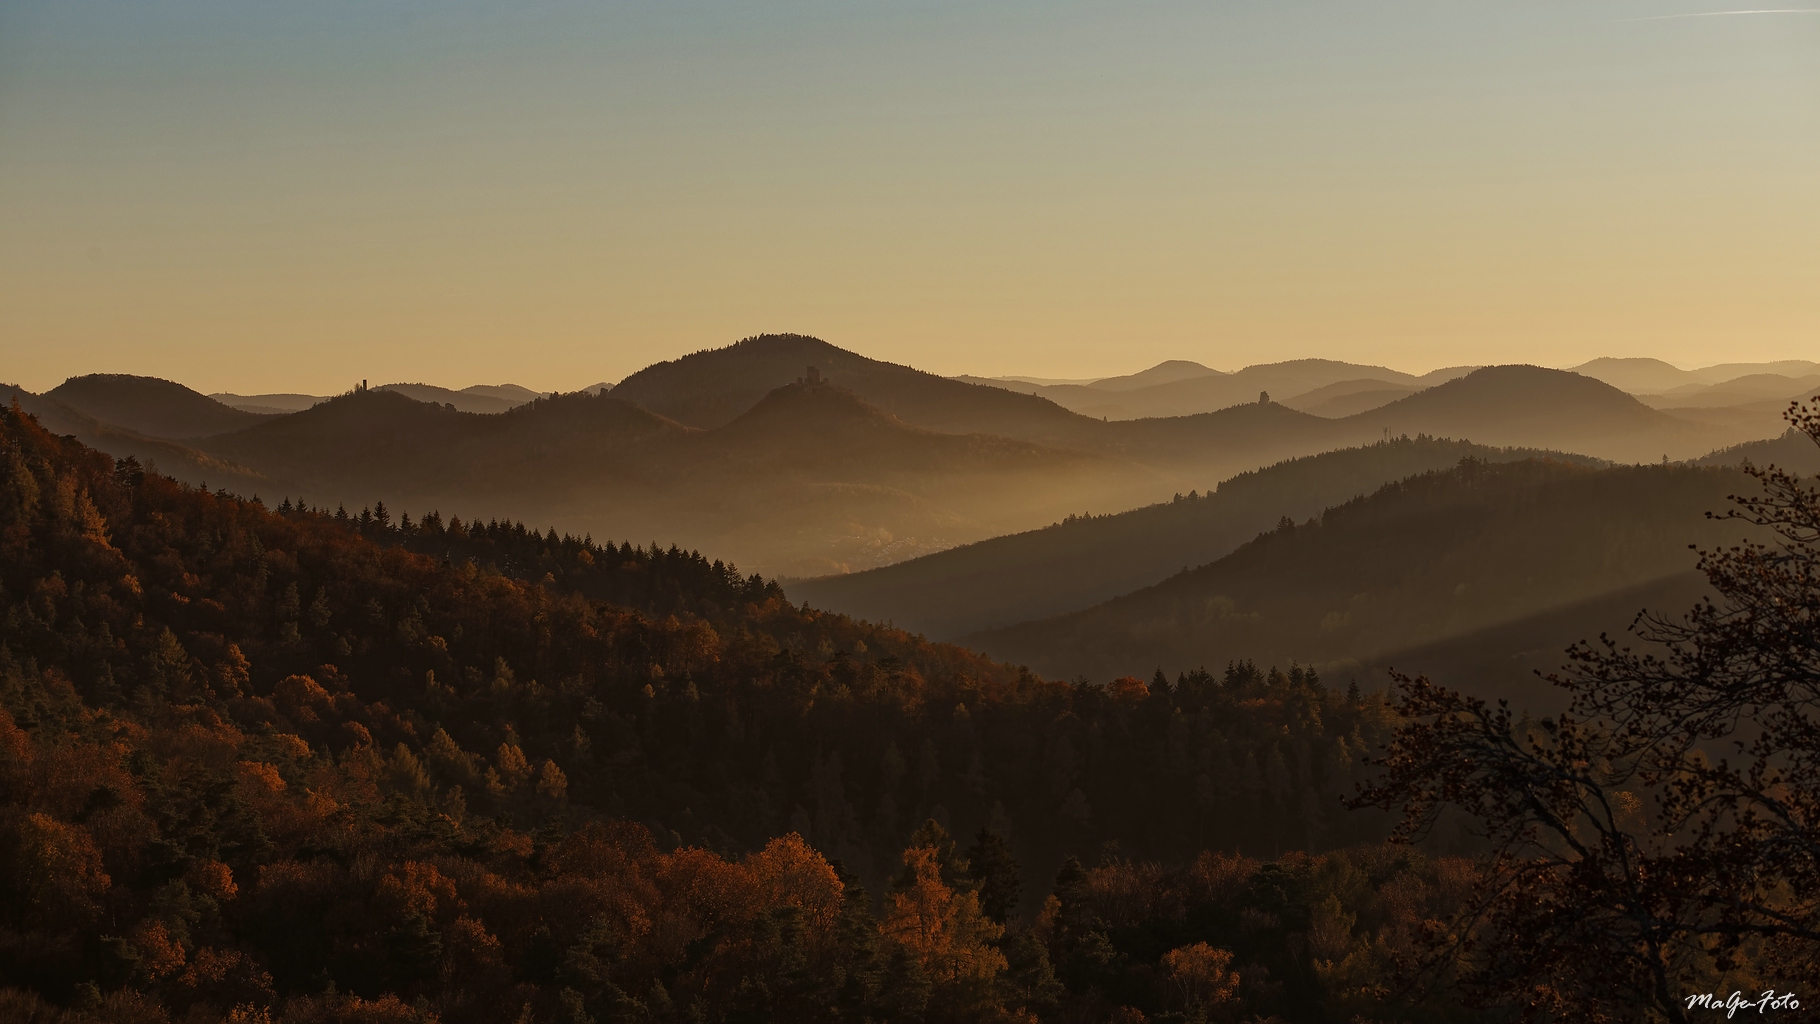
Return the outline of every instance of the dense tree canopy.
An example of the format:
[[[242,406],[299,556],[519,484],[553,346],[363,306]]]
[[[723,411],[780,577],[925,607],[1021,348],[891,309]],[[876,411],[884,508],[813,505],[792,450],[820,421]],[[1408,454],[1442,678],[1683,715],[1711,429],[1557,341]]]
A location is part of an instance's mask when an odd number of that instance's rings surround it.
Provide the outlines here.
[[[188,487],[49,434],[15,411],[0,416],[0,1017],[35,1020],[358,1021],[876,1020],[889,1021],[1218,1019],[1278,1011],[1314,1021],[1388,1009],[1385,966],[1464,893],[1471,867],[1370,845],[1385,819],[1338,809],[1358,754],[1387,734],[1391,715],[1380,696],[1329,690],[1308,670],[1229,669],[1098,685],[1052,683],[948,645],[787,604],[772,585],[687,552],[597,544],[505,524],[314,510]]]

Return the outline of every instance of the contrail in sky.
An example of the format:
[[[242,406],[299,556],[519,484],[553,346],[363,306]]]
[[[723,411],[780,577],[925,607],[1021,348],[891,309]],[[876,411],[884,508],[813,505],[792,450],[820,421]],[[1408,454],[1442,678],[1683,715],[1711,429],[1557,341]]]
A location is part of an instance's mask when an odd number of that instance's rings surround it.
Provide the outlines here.
[[[1820,8],[1810,8],[1808,9],[1774,9],[1721,11],[1664,15],[1624,20],[1631,21],[1642,21],[1748,15],[1783,14],[1820,13]]]

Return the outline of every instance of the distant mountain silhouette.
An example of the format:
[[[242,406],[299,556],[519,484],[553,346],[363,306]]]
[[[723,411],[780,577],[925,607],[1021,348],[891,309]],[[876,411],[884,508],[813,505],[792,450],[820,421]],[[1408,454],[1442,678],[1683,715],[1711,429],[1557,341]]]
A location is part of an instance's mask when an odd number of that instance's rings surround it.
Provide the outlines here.
[[[1154,492],[1160,485],[1152,473],[1125,461],[989,435],[955,435],[913,427],[835,384],[777,388],[734,421],[706,432],[686,427],[609,394],[555,396],[495,416],[465,413],[380,390],[359,391],[282,419],[201,442],[207,450],[257,467],[315,502],[362,503],[376,497],[404,510],[476,511],[555,521],[570,532],[682,542],[710,541],[758,568],[816,572],[862,567],[1015,529],[1052,509],[1077,504],[1093,494]]]
[[[782,335],[761,337],[656,365],[629,376],[612,394],[690,426],[715,427],[730,422],[774,388],[796,381],[813,365],[823,377],[913,427],[956,434],[990,434],[1054,448],[1073,449],[1136,462],[1165,474],[1157,479],[1161,492],[1106,497],[1094,503],[1121,509],[1155,500],[1179,489],[1209,486],[1224,476],[1283,458],[1343,446],[1349,438],[1372,439],[1357,428],[1298,413],[1274,403],[1261,407],[1249,383],[1245,402],[1205,415],[1107,422],[1074,413],[1042,398],[946,378],[860,356],[812,338]]]
[[[1319,359],[1295,360],[1117,392],[1068,385],[1042,388],[1039,395],[1025,395],[994,386],[974,385],[859,356],[814,338],[775,334],[653,365],[625,379],[613,394],[685,424],[709,428],[732,421],[771,389],[797,380],[811,364],[824,376],[912,426],[945,432],[994,434],[1056,448],[1073,448],[1132,460],[1171,475],[1188,487],[1204,486],[1226,475],[1286,458],[1403,434],[1449,436],[1489,445],[1535,447],[1630,461],[1694,457],[1721,445],[1757,437],[1758,421],[1702,422],[1650,409],[1617,388],[1565,371],[1513,366],[1441,370],[1422,378],[1388,369]],[[1330,420],[1283,407],[1283,400],[1333,384],[1382,379],[1390,387],[1425,389],[1366,412]],[[1088,400],[1115,404],[1124,420],[1071,413],[1043,395],[1089,411]],[[1127,507],[1156,498],[1136,495],[1121,503]],[[1276,409],[1266,427],[1258,409]],[[1272,396],[1268,407],[1258,403],[1262,392]]]
[[[1759,374],[1772,374],[1799,378],[1820,373],[1820,362],[1809,360],[1782,360],[1762,363],[1726,363],[1712,365],[1693,371],[1702,380],[1709,383],[1719,383],[1736,379],[1743,376]]]
[[[1760,363],[1730,363],[1685,370],[1658,359],[1603,357],[1569,368],[1573,372],[1598,379],[1633,394],[1659,395],[1685,385],[1713,385],[1748,375],[1769,373],[1794,377],[1800,377],[1820,372],[1820,363],[1803,360],[1789,360]]]
[[[458,410],[483,414],[496,413],[536,400],[545,394],[514,384],[475,385],[457,390],[424,384],[388,384],[372,389],[397,391],[419,401],[454,405]],[[327,400],[328,396],[288,393],[253,395],[219,393],[210,396],[232,407],[252,412],[271,413],[298,412]],[[611,388],[603,382],[582,390],[594,393]]]
[[[400,392],[375,388],[333,398],[302,412],[197,442],[203,449],[261,467],[269,476],[322,495],[351,500],[394,493],[414,497],[440,495],[451,501],[482,500],[502,492],[564,490],[584,464],[597,472],[613,468],[631,443],[687,434],[685,429],[627,403],[582,395],[543,400],[500,414],[469,413],[415,400]]]
[[[228,406],[182,385],[159,378],[114,374],[95,374],[72,378],[46,393],[46,397],[92,417],[145,436],[172,439],[198,438],[243,428],[261,421],[264,417]]]
[[[1206,377],[1222,377],[1228,374],[1189,360],[1167,360],[1145,370],[1129,375],[1110,377],[1093,381],[1091,386],[1097,389],[1111,391],[1129,391],[1152,386],[1174,383],[1178,381]]]
[[[766,335],[656,364],[632,374],[613,389],[615,396],[687,425],[709,429],[733,421],[775,388],[793,383],[813,364],[822,375],[912,426],[952,433],[987,433],[1050,444],[1083,442],[1093,437],[1089,421],[1042,399],[991,387],[983,387],[860,356],[814,338],[797,335]]]
[[[1523,445],[1569,451],[1622,461],[1658,461],[1665,455],[1678,460],[1711,449],[1713,432],[1646,406],[1618,388],[1576,373],[1533,366],[1511,365],[1484,368],[1343,421],[1361,427],[1375,426],[1393,434],[1423,431],[1495,445]]]
[[[1115,392],[1200,376],[1220,376],[1224,373],[1187,360],[1170,360],[1134,374],[1105,378],[1067,379],[1020,376],[985,377],[973,375],[960,375],[950,378],[958,381],[1031,395],[1043,394],[1049,388],[1086,388],[1097,397],[1100,392]]]
[[[989,378],[970,375],[959,375],[949,379],[979,386],[992,387],[1028,395],[1036,395],[1047,384],[1025,381],[1014,378]]]
[[[1601,357],[1570,368],[1571,372],[1599,380],[1632,394],[1658,394],[1682,385],[1703,382],[1695,373],[1654,358],[1623,358]]]
[[[692,437],[672,451],[674,476],[668,484],[666,520],[718,541],[727,551],[766,551],[764,566],[785,566],[799,574],[868,567],[1019,529],[1049,511],[1112,493],[1151,493],[1159,486],[1153,473],[1123,460],[984,434],[946,434],[910,426],[837,385],[789,385],[774,392],[736,421]]]
[[[519,385],[509,383],[496,385],[474,385],[459,389],[460,394],[496,398],[510,402],[515,406],[527,403],[546,396],[546,393],[534,391]]]
[[[1797,377],[1773,373],[1750,374],[1715,384],[1687,384],[1655,396],[1643,396],[1644,403],[1660,409],[1714,408],[1772,401],[1785,404],[1789,401],[1810,398],[1820,392],[1820,373]]]
[[[1375,379],[1357,379],[1338,382],[1315,389],[1286,400],[1284,404],[1295,409],[1326,418],[1341,418],[1382,406],[1423,389],[1420,385],[1395,384]]]
[[[294,393],[275,393],[251,395],[244,395],[223,392],[211,394],[210,397],[229,406],[243,411],[271,415],[301,411],[326,400],[328,396],[323,396]]]
[[[1736,522],[1706,519],[1703,513],[1731,507],[1725,496],[1754,486],[1736,470],[1654,466],[1594,469],[1546,460],[1502,464],[1467,463],[1451,471],[1416,476],[1332,509],[1307,524],[1281,526],[1208,565],[1081,612],[968,635],[965,644],[1050,676],[1147,674],[1159,666],[1170,672],[1249,658],[1264,663],[1313,662],[1330,679],[1395,652],[1437,643],[1692,570],[1691,545],[1735,544],[1750,529]]]
[[[501,413],[536,399],[539,394],[514,386],[495,387],[477,386],[458,391],[420,383],[397,383],[377,386],[372,390],[391,391],[399,393],[421,402],[452,405],[459,411],[483,414]]]
[[[1417,383],[1423,387],[1432,386],[1465,376],[1483,367],[1483,365],[1461,365],[1458,366],[1438,368],[1418,376]]]
[[[1117,514],[1079,517],[1042,529],[1003,536],[865,572],[786,583],[792,600],[944,638],[1083,608],[1222,557],[1287,515],[1299,519],[1406,476],[1454,466],[1464,456],[1500,462],[1537,455],[1533,450],[1499,450],[1451,440],[1400,439],[1291,460],[1225,480],[1215,490]]]
[[[1103,381],[1088,386],[1066,385],[1042,388],[1035,393],[1082,414],[1116,419],[1187,416],[1256,401],[1264,391],[1280,402],[1338,382],[1369,379],[1400,386],[1418,386],[1418,377],[1386,368],[1317,359],[1303,359],[1250,366],[1230,374],[1210,372],[1166,380],[1162,374],[1152,383],[1138,381],[1146,374],[1113,379],[1121,384],[1108,388]]]
[[[843,387],[827,383],[816,385],[791,384],[774,390],[737,419],[704,434],[702,441],[748,460],[744,468],[785,465],[867,473],[886,470],[948,471],[957,467],[955,460],[1050,457],[1077,463],[1083,455],[1057,452],[1029,443],[986,434],[953,434],[915,428]],[[900,449],[903,457],[882,459],[893,446]]]
[[[1278,461],[1407,434],[1459,437],[1483,444],[1540,447],[1631,460],[1691,456],[1769,433],[1728,421],[1702,422],[1649,409],[1605,385],[1564,372],[1511,367],[1481,370],[1361,415],[1331,420],[1287,407],[1281,396],[1312,381],[1323,387],[1392,371],[1319,360],[1301,360],[1108,394],[1127,401],[1172,388],[1241,382],[1243,401],[1196,415],[1103,420],[1073,413],[1043,398],[952,380],[846,352],[815,338],[766,336],[649,367],[604,395],[570,394],[538,399],[499,414],[462,412],[462,404],[496,401],[480,385],[469,393],[423,388],[424,403],[392,391],[363,388],[294,413],[193,439],[156,457],[175,474],[217,481],[217,467],[237,466],[248,491],[354,505],[382,499],[394,508],[511,516],[573,532],[676,542],[726,553],[769,575],[808,576],[870,568],[999,535],[1026,531],[1082,511],[1113,512],[1148,505]],[[117,455],[150,452],[143,434],[91,416],[83,438]],[[248,416],[171,385],[166,392],[239,420]],[[1420,387],[1425,381],[1405,374],[1387,387]]]
[[[1798,378],[1780,374],[1750,374],[1714,385],[1689,385],[1660,396],[1643,396],[1641,400],[1680,420],[1697,425],[1706,437],[1716,442],[1748,445],[1773,439],[1785,430],[1787,411],[1796,403],[1820,402],[1820,373]],[[1797,449],[1797,465],[1812,462],[1812,452]]]
[[[1099,450],[1156,465],[1172,467],[1191,489],[1214,485],[1226,476],[1286,459],[1382,438],[1378,433],[1293,410],[1275,401],[1254,401],[1192,416],[1147,418],[1108,422],[1099,426]]]

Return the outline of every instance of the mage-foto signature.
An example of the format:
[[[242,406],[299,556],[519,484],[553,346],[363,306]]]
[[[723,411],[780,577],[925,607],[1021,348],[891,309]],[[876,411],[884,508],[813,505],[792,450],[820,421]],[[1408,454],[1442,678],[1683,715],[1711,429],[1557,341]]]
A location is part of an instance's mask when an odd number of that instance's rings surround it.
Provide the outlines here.
[[[1738,1010],[1754,1010],[1761,1013],[1771,1010],[1792,1010],[1800,1008],[1800,1000],[1791,992],[1778,994],[1773,988],[1755,996],[1748,996],[1737,990],[1727,997],[1712,993],[1696,994],[1685,997],[1688,1010],[1697,1009],[1724,1010],[1729,1020]]]

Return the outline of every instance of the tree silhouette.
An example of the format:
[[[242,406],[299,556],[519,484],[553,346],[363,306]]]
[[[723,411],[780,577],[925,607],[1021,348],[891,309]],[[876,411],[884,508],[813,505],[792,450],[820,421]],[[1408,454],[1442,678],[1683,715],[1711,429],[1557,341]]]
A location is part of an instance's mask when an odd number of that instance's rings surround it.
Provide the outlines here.
[[[1570,666],[1550,679],[1572,694],[1570,711],[1535,723],[1418,678],[1401,677],[1398,711],[1406,720],[1381,761],[1384,775],[1353,802],[1403,810],[1400,838],[1421,836],[1451,807],[1462,811],[1489,835],[1494,851],[1479,895],[1449,930],[1438,935],[1426,968],[1456,971],[1463,989],[1480,1002],[1590,1020],[1635,1020],[1641,1006],[1658,1019],[1687,1020],[1688,995],[1811,979],[1820,963],[1820,623],[1820,487],[1773,467],[1746,469],[1763,489],[1723,515],[1771,530],[1774,540],[1702,553],[1699,565],[1717,594],[1679,618],[1640,614],[1632,632],[1655,649],[1634,649],[1608,637],[1570,649]],[[1796,404],[1786,415],[1799,430],[1820,445],[1820,409]]]
[[[1014,914],[1021,897],[1021,868],[1005,839],[983,826],[977,834],[973,845],[966,851],[968,874],[978,885],[981,909],[992,920],[1002,925]]]

